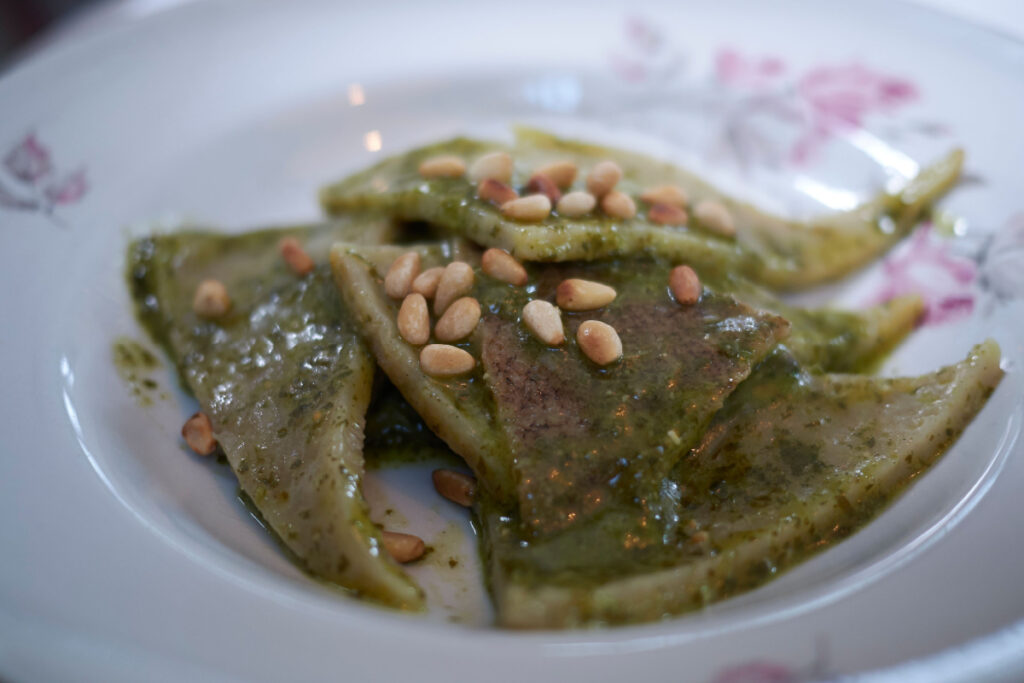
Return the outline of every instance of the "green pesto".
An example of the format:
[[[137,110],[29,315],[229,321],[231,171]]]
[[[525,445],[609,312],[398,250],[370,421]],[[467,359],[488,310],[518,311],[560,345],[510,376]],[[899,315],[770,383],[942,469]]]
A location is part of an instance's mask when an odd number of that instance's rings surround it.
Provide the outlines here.
[[[673,301],[667,291],[668,265],[642,261],[545,264],[527,264],[531,283],[518,288],[477,273],[473,292],[485,314],[473,335],[458,344],[480,361],[469,375],[450,379],[430,378],[417,371],[416,350],[399,338],[394,322],[400,302],[388,300],[381,291],[381,277],[399,250],[336,246],[339,285],[381,365],[409,401],[468,463],[498,498],[512,489],[524,516],[537,534],[554,533],[598,512],[614,498],[632,499],[657,487],[671,466],[696,440],[724,399],[788,330],[788,323],[709,289],[695,306],[683,307]],[[618,290],[616,300],[601,310],[565,314],[567,342],[560,348],[547,348],[529,333],[520,320],[521,309],[532,298],[554,300],[556,285],[569,276],[604,281]],[[577,326],[587,319],[603,320],[620,331],[625,356],[611,367],[598,368],[583,355],[574,339]],[[470,423],[475,437],[469,443],[454,441],[463,430],[446,430],[442,422],[454,412]],[[420,250],[424,269],[443,262],[439,248]],[[439,403],[446,405],[448,415],[435,413]]]
[[[374,362],[343,310],[326,263],[327,246],[336,239],[382,239],[390,233],[387,221],[355,219],[310,228],[263,231],[237,236],[190,232],[144,238],[131,244],[128,251],[128,275],[141,321],[172,358],[184,383],[213,422],[214,433],[243,489],[275,532],[310,571],[382,603],[404,608],[422,608],[422,595],[382,549],[379,531],[369,518],[359,487],[363,467],[362,452],[364,414],[371,398]],[[192,296],[200,280],[213,277],[223,282],[232,298],[231,312],[217,321],[201,320],[192,310]],[[289,270],[276,248],[285,235],[300,236],[319,267],[300,278]]]
[[[933,201],[949,189],[959,175],[963,154],[957,151],[922,172],[897,194],[884,194],[852,210],[801,223],[771,215],[725,195],[691,173],[655,159],[616,149],[565,140],[534,130],[521,130],[512,149],[497,143],[459,138],[421,148],[389,159],[321,190],[320,199],[329,213],[371,208],[388,211],[401,218],[429,221],[440,228],[487,246],[502,246],[523,260],[555,261],[584,260],[651,254],[736,273],[775,289],[796,289],[835,279],[867,263],[912,229]],[[726,204],[736,223],[736,238],[719,236],[692,215],[687,226],[663,226],[647,221],[644,205],[634,219],[618,220],[599,212],[580,218],[567,218],[554,212],[540,224],[524,224],[505,218],[497,207],[476,197],[476,189],[466,178],[423,179],[418,172],[419,162],[433,155],[454,154],[468,160],[497,149],[508,149],[516,164],[511,184],[522,190],[536,166],[555,159],[571,159],[582,171],[574,187],[583,188],[583,174],[603,158],[617,161],[625,173],[618,189],[635,196],[651,185],[674,183],[684,188],[693,203],[709,198]]]
[[[791,305],[765,289],[734,273],[697,267],[698,274],[705,285],[718,291],[727,292],[748,304],[779,315],[791,322],[792,330],[785,344],[806,370],[822,372],[866,372],[874,369],[895,345],[914,329],[923,310],[923,302],[918,295],[909,295],[895,298],[883,304],[861,311],[850,311],[835,309],[808,309]]]
[[[159,388],[159,383],[151,375],[161,367],[161,363],[151,351],[137,341],[126,337],[119,337],[113,342],[112,349],[113,362],[119,376],[128,386],[130,393],[140,405],[145,406],[152,405],[153,395]]]
[[[786,351],[776,351],[729,397],[700,440],[663,483],[660,505],[620,506],[561,535],[539,540],[524,532],[515,512],[484,498],[480,505],[483,548],[501,618],[507,626],[552,627],[648,620],[691,609],[755,587],[852,533],[872,518],[945,451],[975,415],[1001,378],[998,346],[988,342],[975,348],[966,361],[917,378],[882,379],[861,376],[809,375]]]
[[[465,463],[457,456],[428,428],[423,420],[390,382],[385,380],[377,392],[367,412],[365,429],[364,456],[367,468],[385,468],[417,463],[432,463],[439,467],[452,468],[464,467]]]
[[[610,391],[576,394],[600,411],[580,437],[603,449],[609,434],[621,442],[634,433],[657,435],[671,421],[671,447],[688,453],[666,477],[642,466],[623,471],[641,475],[628,487],[608,476],[595,487],[606,493],[599,508],[577,507],[581,501],[535,476],[556,462],[567,480],[594,483],[590,475],[610,464],[597,458],[554,460],[541,455],[564,451],[557,441],[517,452],[515,426],[483,361],[471,377],[446,381],[425,379],[464,413],[473,413],[496,454],[514,462],[477,472],[489,479],[505,465],[516,495],[507,499],[483,492],[479,510],[488,575],[502,622],[512,626],[556,626],[637,621],[689,609],[757,585],[863,524],[955,438],[998,381],[998,351],[982,349],[974,359],[988,370],[967,396],[944,396],[962,377],[962,370],[945,369],[929,387],[906,380],[814,378],[806,368],[850,370],[862,367],[909,330],[919,308],[912,300],[861,314],[796,309],[737,276],[700,268],[709,328],[673,336],[653,328],[641,317],[644,333],[629,343],[678,366],[672,353],[680,338],[712,336],[716,353],[749,370],[774,344],[755,349],[740,333],[754,318],[777,334],[779,322],[745,303],[782,315],[793,323],[787,352],[780,347],[745,381],[694,383],[694,392],[723,391],[724,408],[691,433],[668,418],[656,414],[666,401],[648,388],[631,396],[615,385],[633,370],[634,386],[647,387],[659,366],[641,353],[609,369],[597,369],[580,355],[572,334],[581,319],[603,316],[624,330],[640,310],[672,304],[666,289],[669,262],[642,259],[530,266],[531,284],[522,290],[495,281],[478,272],[474,293],[485,306],[485,322],[464,345],[479,359],[503,335],[521,350],[517,360],[552,374],[548,386],[568,386],[582,378]],[[321,544],[303,555],[302,526],[319,517],[318,531],[372,537],[376,529],[359,513],[357,448],[350,437],[340,451],[320,438],[361,422],[370,394],[371,375],[354,333],[376,312],[393,321],[398,303],[349,292],[367,304],[352,307],[356,320],[348,319],[324,268],[301,281],[283,267],[275,248],[283,232],[271,231],[234,238],[192,233],[142,240],[130,249],[129,275],[142,318],[169,351],[188,386],[215,418],[218,404],[235,429],[214,423],[242,485],[268,527],[307,569],[390,604],[417,605],[385,559],[382,567],[359,557],[360,548],[345,547],[344,566],[322,564],[332,551]],[[553,285],[570,275],[611,283],[621,291],[616,303],[598,314],[567,314],[568,345],[558,350],[545,349],[524,331],[517,314],[529,298],[553,298]],[[385,463],[431,457],[445,450],[425,426],[439,428],[427,410],[422,420],[387,384],[378,391],[365,427],[367,456]],[[291,441],[312,458],[327,451],[341,457],[345,506],[313,497],[314,507],[293,507],[311,497],[280,476],[282,463],[299,451],[280,448]],[[226,282],[235,302],[231,315],[217,324],[200,322],[191,315],[191,294],[198,280],[212,275]],[[905,451],[904,469],[893,468],[894,456],[860,460],[857,480],[820,447],[827,427],[849,435],[844,446],[849,453]],[[250,370],[283,347],[295,354],[282,353],[270,383],[287,389],[254,400]],[[355,226],[295,230],[319,262],[333,238],[352,239]],[[381,273],[400,250],[351,247],[378,291]],[[887,437],[885,419],[903,417],[905,431],[928,435],[928,449]],[[459,256],[459,245],[423,249],[424,268]],[[789,489],[817,477],[841,493],[823,498]],[[770,520],[777,511],[809,520],[797,533]],[[514,501],[537,501],[540,516],[525,525]],[[772,432],[732,443],[712,435],[755,434],[760,424],[772,424]],[[781,397],[805,399],[808,407],[780,415]],[[659,587],[639,593],[621,583],[650,577]],[[254,454],[243,460],[230,431],[244,434]],[[883,419],[861,408],[882,402],[897,406]],[[640,407],[609,419],[605,408],[629,403]],[[288,420],[266,420],[271,405],[288,413]],[[765,527],[743,526],[752,509]],[[853,416],[837,426],[826,412]],[[708,459],[714,466],[689,468],[696,458]],[[542,619],[527,607],[538,602],[545,606]],[[295,514],[283,525],[281,511],[291,505]],[[333,366],[339,348],[352,354]],[[936,406],[950,414],[937,417],[927,411]],[[949,413],[959,398],[964,414]],[[563,523],[574,510],[581,523]],[[220,404],[209,398],[214,385]],[[764,441],[778,448],[758,450]],[[258,421],[239,416],[256,412]],[[352,564],[366,571],[353,576]]]
[[[474,335],[457,344],[481,360],[472,373],[452,379],[433,379],[418,371],[418,350],[400,339],[394,322],[400,302],[384,297],[380,283],[389,265],[403,249],[338,247],[333,254],[339,285],[379,363],[431,428],[468,462],[497,500],[518,500],[521,512],[539,534],[554,532],[600,510],[613,497],[636,498],[656,488],[670,466],[696,439],[723,399],[783,335],[784,321],[744,305],[748,302],[798,320],[786,344],[807,367],[846,371],[863,365],[913,328],[917,305],[883,307],[859,314],[837,311],[811,311],[788,306],[769,293],[743,279],[709,270],[700,272],[709,288],[696,307],[681,307],[673,301],[667,287],[669,263],[651,258],[527,265],[530,283],[522,289],[494,280],[477,270],[473,294],[481,302],[485,318]],[[567,343],[550,350],[528,334],[519,317],[523,306],[532,298],[554,299],[554,287],[567,276],[593,279],[616,287],[620,296],[601,311],[565,314]],[[598,368],[583,357],[576,344],[575,329],[585,319],[602,319],[620,331],[626,357],[610,368]],[[423,269],[446,263],[445,247],[419,247]],[[512,360],[487,351],[496,346],[514,350]],[[524,392],[532,397],[529,407],[517,404]],[[739,291],[741,302],[728,294]]]

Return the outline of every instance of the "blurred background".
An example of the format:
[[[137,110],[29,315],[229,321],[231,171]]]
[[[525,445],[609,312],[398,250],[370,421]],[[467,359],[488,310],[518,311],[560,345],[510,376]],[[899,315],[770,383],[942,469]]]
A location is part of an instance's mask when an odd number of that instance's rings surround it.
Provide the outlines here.
[[[56,27],[71,28],[81,19],[92,19],[96,22],[85,21],[81,23],[103,23],[103,13],[112,17],[134,5],[140,9],[151,10],[172,5],[183,0],[0,0],[0,71],[11,65],[12,61],[41,35],[53,34]],[[1024,2],[1020,0],[891,0],[895,2],[913,2],[953,14],[997,31],[1024,38]],[[701,0],[680,0],[684,2],[698,2]],[[100,8],[103,12],[89,12]]]
[[[70,17],[92,5],[97,4],[99,0],[0,0],[0,65],[6,64],[10,55],[30,41],[33,37],[63,18]]]

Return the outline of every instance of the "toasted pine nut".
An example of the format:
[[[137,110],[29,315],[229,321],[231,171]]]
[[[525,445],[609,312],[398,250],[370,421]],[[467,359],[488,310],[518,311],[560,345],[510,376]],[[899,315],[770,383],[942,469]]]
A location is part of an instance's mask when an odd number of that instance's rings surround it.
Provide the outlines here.
[[[633,218],[636,214],[636,205],[633,199],[628,195],[617,190],[613,190],[605,195],[601,201],[602,208],[606,214],[615,218],[628,219]]]
[[[560,346],[565,340],[564,330],[559,309],[546,300],[532,300],[525,305],[522,312],[523,322],[535,337],[548,346]]]
[[[490,248],[484,252],[481,262],[483,272],[493,278],[518,286],[525,285],[528,279],[528,275],[525,269],[516,259],[503,249],[497,248]]]
[[[548,177],[542,174],[534,174],[529,180],[525,190],[531,193],[539,193],[548,197],[552,205],[556,204],[563,194],[555,183]]]
[[[465,507],[471,507],[474,501],[476,493],[476,481],[474,477],[454,470],[444,469],[437,469],[432,472],[432,478],[434,486],[438,493],[448,500]]]
[[[550,214],[551,208],[551,201],[545,194],[534,194],[505,202],[501,207],[502,214],[519,221],[528,222],[540,222]]]
[[[453,301],[469,293],[473,286],[475,277],[473,269],[466,262],[454,261],[446,266],[439,280],[435,294],[434,303],[434,311],[436,315],[442,315]]]
[[[476,361],[470,353],[460,348],[445,344],[428,344],[420,351],[420,365],[425,374],[435,377],[451,377],[467,373],[475,367]]]
[[[515,189],[501,181],[489,178],[479,181],[477,191],[478,197],[486,201],[490,201],[500,205],[515,199],[519,196]]]
[[[685,209],[671,205],[659,203],[654,203],[649,210],[647,216],[651,222],[663,225],[685,225],[688,221],[688,215]]]
[[[279,244],[279,249],[283,258],[289,267],[296,275],[305,276],[314,269],[315,265],[314,261],[303,248],[298,240],[293,237],[284,237]]]
[[[569,217],[579,217],[590,213],[596,207],[596,198],[588,192],[584,191],[574,191],[566,194],[557,202],[557,210],[559,214]]]
[[[469,179],[473,182],[479,182],[486,179],[493,179],[507,184],[511,178],[513,167],[513,160],[507,153],[498,151],[486,154],[477,159],[471,166],[468,173]]]
[[[430,319],[426,300],[422,294],[410,293],[404,299],[397,316],[397,325],[400,335],[409,343],[415,345],[425,344],[429,340],[430,332]]]
[[[425,552],[425,545],[422,539],[414,535],[383,530],[381,534],[384,548],[394,560],[400,563],[409,563],[422,557]]]
[[[210,319],[220,318],[227,314],[231,307],[231,299],[224,284],[217,280],[210,279],[200,282],[196,290],[193,301],[193,309],[199,317]]]
[[[577,341],[584,354],[598,365],[607,365],[622,357],[622,345],[618,334],[612,326],[597,320],[589,320],[582,323],[577,330]]]
[[[614,161],[606,160],[598,163],[591,171],[587,178],[586,182],[587,190],[597,198],[601,198],[606,194],[612,191],[622,177],[622,170]]]
[[[463,176],[466,170],[466,166],[463,160],[455,156],[445,155],[428,158],[421,162],[418,168],[419,174],[425,178],[457,178]]]
[[[536,169],[534,173],[543,175],[549,178],[558,188],[566,188],[570,186],[575,179],[577,174],[577,165],[570,161],[556,161],[543,165]]]
[[[694,212],[694,216],[701,226],[726,236],[732,236],[736,234],[735,224],[732,216],[728,210],[722,203],[715,200],[703,200],[696,205]]]
[[[188,446],[196,453],[203,456],[210,455],[217,448],[217,443],[213,436],[212,424],[208,416],[202,412],[196,412],[183,425],[181,433]]]
[[[435,325],[434,334],[439,341],[446,342],[458,341],[470,335],[476,327],[481,317],[481,308],[479,302],[474,297],[462,297],[451,304]]]
[[[418,252],[410,251],[396,258],[388,270],[384,281],[385,291],[389,297],[396,299],[403,299],[409,291],[412,281],[418,276],[420,268],[420,256]]]
[[[559,307],[568,311],[580,311],[591,310],[603,307],[613,301],[617,294],[615,288],[599,283],[581,279],[570,278],[563,281],[558,285],[556,292],[556,300]]]
[[[640,196],[641,200],[652,205],[660,204],[680,208],[685,208],[688,202],[688,198],[686,193],[682,188],[672,185],[661,185],[646,189]]]
[[[440,280],[445,269],[442,265],[428,269],[419,274],[413,281],[411,287],[411,291],[417,293],[422,294],[425,298],[430,299],[434,297]]]
[[[700,282],[698,277],[694,270],[688,265],[682,265],[674,267],[670,273],[669,284],[671,292],[677,301],[681,304],[688,305],[696,303],[699,299],[702,291]]]

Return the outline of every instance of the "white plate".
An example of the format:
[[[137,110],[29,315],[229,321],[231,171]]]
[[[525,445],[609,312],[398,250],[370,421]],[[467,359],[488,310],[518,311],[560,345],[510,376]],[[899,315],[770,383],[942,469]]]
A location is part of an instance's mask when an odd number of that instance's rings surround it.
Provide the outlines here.
[[[1013,680],[1024,673],[1024,545],[1018,542],[1024,457],[1019,439],[1024,389],[1024,217],[1019,161],[1024,158],[1024,46],[910,6],[877,1],[853,4],[720,2],[697,6],[518,2],[506,5],[277,3],[196,2],[139,17],[41,51],[0,79],[0,251],[3,456],[0,460],[0,675],[17,680],[399,680],[610,680],[783,681],[880,671],[891,680]],[[952,218],[918,234],[870,270],[810,298],[859,305],[899,291],[920,290],[928,297],[930,319],[894,356],[886,372],[918,373],[961,358],[973,343],[993,335],[1002,345],[1008,375],[983,412],[947,456],[863,532],[757,591],[664,624],[571,633],[507,633],[488,628],[489,609],[478,581],[468,523],[430,493],[425,471],[377,471],[366,484],[378,513],[395,506],[410,529],[436,541],[435,559],[416,570],[435,606],[428,617],[411,617],[374,609],[317,586],[292,567],[237,503],[230,472],[185,454],[176,434],[190,401],[173,389],[167,367],[152,374],[161,387],[144,406],[114,370],[111,346],[121,336],[140,338],[121,274],[127,239],[186,217],[238,230],[255,225],[315,218],[317,185],[406,147],[457,132],[505,134],[513,122],[529,122],[646,149],[689,164],[773,208],[797,214],[847,205],[957,144],[968,150],[968,180],[942,204]]]

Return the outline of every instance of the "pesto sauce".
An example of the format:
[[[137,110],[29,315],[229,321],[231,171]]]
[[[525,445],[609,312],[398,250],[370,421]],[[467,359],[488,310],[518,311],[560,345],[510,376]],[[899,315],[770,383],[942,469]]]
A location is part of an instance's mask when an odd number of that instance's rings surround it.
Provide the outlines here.
[[[161,367],[159,359],[148,349],[137,341],[126,337],[119,337],[112,343],[112,358],[119,377],[127,384],[131,394],[141,406],[148,406],[152,404],[154,396],[165,399],[168,395],[160,390],[159,382],[154,376]]]
[[[897,195],[883,194],[852,210],[802,223],[767,214],[750,205],[724,195],[689,172],[635,153],[556,138],[540,131],[522,130],[511,153],[516,165],[510,184],[517,189],[524,189],[534,168],[552,159],[573,160],[581,171],[575,186],[582,187],[584,174],[599,161],[611,158],[623,168],[624,176],[617,188],[636,197],[647,187],[667,183],[680,185],[694,203],[710,198],[726,205],[738,229],[734,239],[707,229],[693,216],[685,226],[662,226],[649,221],[642,209],[633,219],[619,220],[598,212],[581,218],[560,217],[556,211],[539,224],[518,223],[503,216],[498,208],[476,196],[475,185],[462,178],[423,179],[417,171],[420,161],[442,153],[470,160],[487,152],[506,149],[502,144],[459,138],[417,149],[392,158],[320,190],[321,203],[329,213],[371,209],[385,209],[404,219],[428,221],[485,246],[500,246],[526,261],[590,260],[647,254],[673,259],[685,259],[696,265],[736,272],[775,289],[797,289],[837,278],[869,262],[907,233],[926,212],[930,202],[948,190],[958,177],[963,156],[958,150],[922,172]]]
[[[469,338],[457,343],[480,361],[469,375],[446,379],[421,376],[420,381],[446,396],[450,410],[474,415],[477,446],[497,455],[510,469],[520,511],[536,534],[556,533],[600,512],[614,497],[630,501],[655,491],[673,463],[692,445],[722,401],[787,329],[785,321],[743,305],[727,295],[708,290],[699,305],[681,308],[667,291],[668,264],[650,260],[554,264],[526,264],[531,284],[519,288],[493,279],[478,270],[473,291],[483,310],[483,321]],[[565,314],[567,343],[558,348],[547,348],[526,331],[519,314],[531,298],[553,299],[557,284],[567,277],[581,277],[607,283],[619,289],[617,299],[601,310]],[[575,340],[576,327],[586,319],[604,320],[620,331],[626,354],[611,367],[597,367],[582,354]],[[377,353],[409,354],[410,348],[396,336],[377,348]],[[392,325],[400,303],[377,296],[386,310],[379,316]],[[370,269],[377,263],[376,251],[352,249]],[[422,250],[423,269],[442,261],[436,250]],[[501,469],[482,473],[473,457],[467,457],[486,486]],[[391,257],[382,257],[375,269],[377,288]],[[349,303],[358,307],[367,305],[364,297],[350,297]],[[342,288],[355,292],[343,280]]]
[[[729,397],[696,446],[676,466],[661,491],[670,513],[658,518],[637,515],[627,506],[609,509],[603,517],[553,538],[537,539],[521,532],[515,513],[489,500],[481,500],[482,533],[498,596],[528,596],[532,590],[562,589],[569,606],[551,625],[591,621],[637,621],[694,608],[756,586],[845,537],[869,521],[947,448],[984,402],[986,393],[999,381],[998,350],[991,344],[976,348],[966,362],[917,378],[881,379],[859,376],[811,376],[784,348],[776,351]],[[645,604],[631,604],[630,577],[646,577]]]
[[[564,586],[584,590],[626,577],[719,558],[717,574],[687,587],[691,607],[753,586],[862,525],[928,463],[914,463],[893,487],[863,490],[857,498],[847,498],[854,462],[857,476],[870,478],[899,447],[880,418],[854,424],[846,456],[877,450],[874,458],[839,461],[820,446],[834,416],[885,401],[907,414],[939,399],[926,387],[887,382],[838,387],[807,374],[807,368],[853,369],[871,361],[881,349],[862,315],[789,309],[747,283],[707,267],[700,275],[708,287],[700,306],[702,333],[674,336],[649,325],[629,326],[637,309],[656,309],[658,315],[639,318],[644,324],[669,316],[678,308],[666,293],[668,262],[649,259],[530,266],[531,285],[517,289],[478,273],[474,294],[484,306],[485,322],[462,346],[481,359],[498,334],[506,334],[526,365],[556,378],[555,386],[589,386],[576,416],[587,421],[581,439],[532,442],[529,450],[516,450],[529,435],[516,434],[516,413],[494,397],[494,386],[484,361],[466,378],[436,381],[460,403],[482,405],[500,420],[495,438],[509,440],[518,477],[519,509],[483,495],[478,506],[487,559],[503,584]],[[139,241],[133,247],[130,277],[142,320],[175,357],[180,371],[203,402],[215,407],[224,377],[272,358],[300,373],[287,384],[271,383],[273,405],[290,416],[267,426],[245,423],[252,455],[230,458],[242,481],[252,474],[274,439],[314,444],[323,434],[336,407],[330,399],[349,381],[350,372],[331,364],[341,351],[361,347],[323,267],[300,284],[276,261],[246,261],[220,240],[199,260],[209,264],[246,263],[230,288],[237,297],[232,317],[215,325],[194,319],[188,295],[204,268],[182,278],[181,259],[207,238],[188,236]],[[567,344],[559,349],[547,349],[526,332],[518,313],[530,298],[552,298],[556,283],[574,275],[619,287],[620,297],[602,312],[566,313]],[[384,388],[365,426],[368,458],[385,462],[450,453],[393,389]],[[681,340],[710,339],[716,359],[726,358],[742,370],[717,379],[693,382],[692,394],[682,394],[672,379]],[[575,346],[575,326],[590,318],[607,319],[622,332],[627,356],[611,368],[597,368]],[[255,505],[288,505],[289,494],[275,465],[256,474]],[[793,320],[792,354],[781,348],[761,363],[782,323],[735,300],[728,292],[736,292]],[[756,563],[732,557],[770,532],[778,535]],[[583,482],[599,493],[601,505],[587,509],[575,493]],[[228,382],[228,404],[251,390],[243,375]],[[280,237],[262,234],[247,243],[263,255]],[[625,464],[617,454],[624,442],[635,447]],[[959,432],[951,426],[937,449],[944,448]],[[705,403],[714,396],[704,414],[694,417],[691,406]],[[244,403],[219,414],[229,421],[233,410],[252,410]],[[838,511],[823,521],[819,511],[827,504]],[[684,367],[679,382],[700,377]],[[127,358],[138,352],[127,346],[115,352]],[[743,381],[747,371],[760,361],[753,378]],[[142,353],[131,364],[156,360]],[[772,425],[770,435],[757,433],[763,424]],[[177,294],[167,292],[168,278],[175,282]],[[294,530],[280,537],[294,545]],[[526,521],[519,510],[539,515]],[[302,346],[311,339],[328,346]],[[671,471],[658,469],[679,460]],[[683,409],[666,409],[675,400]]]
[[[362,468],[362,425],[370,398],[374,368],[372,359],[344,312],[325,257],[328,246],[337,239],[354,239],[382,223],[351,221],[304,229],[272,230],[237,236],[185,232],[139,240],[129,248],[129,276],[141,321],[171,354],[183,381],[213,423],[214,434],[242,487],[268,524],[312,572],[387,605],[411,608],[422,606],[422,594],[379,547],[379,531],[369,518],[358,484]],[[198,282],[213,277],[224,283],[232,299],[231,310],[218,320],[203,320],[192,311],[192,297]],[[318,267],[301,278],[288,268],[276,247],[282,236],[299,234]]]
[[[422,419],[390,382],[385,382],[372,403],[367,413],[364,446],[364,457],[368,468],[385,468],[417,463],[434,463],[440,468],[458,468],[466,466],[463,460],[449,450],[444,442],[431,432]]]

